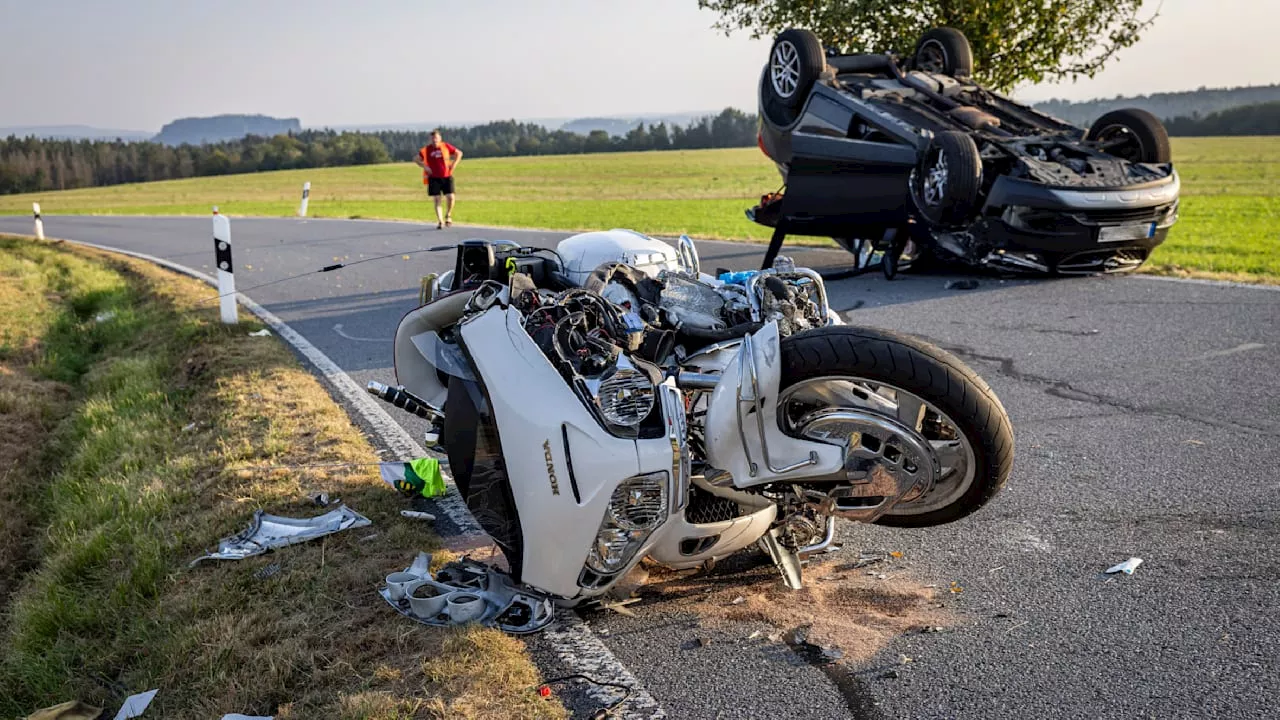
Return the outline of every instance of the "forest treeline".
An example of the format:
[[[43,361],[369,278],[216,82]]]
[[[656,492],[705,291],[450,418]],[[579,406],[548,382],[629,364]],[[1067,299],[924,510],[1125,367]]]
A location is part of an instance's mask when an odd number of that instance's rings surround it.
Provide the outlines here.
[[[44,140],[12,137],[0,141],[0,194],[7,194],[288,169],[360,165],[411,160],[429,140],[428,132],[386,131],[367,133],[308,130],[271,137],[248,136],[239,140],[208,144],[170,146],[153,142]],[[753,145],[756,138],[756,117],[728,108],[717,115],[705,117],[686,126],[640,125],[623,136],[611,136],[601,129],[585,135],[512,121],[503,121],[468,127],[441,128],[447,140],[473,158],[503,156],[736,147]]]

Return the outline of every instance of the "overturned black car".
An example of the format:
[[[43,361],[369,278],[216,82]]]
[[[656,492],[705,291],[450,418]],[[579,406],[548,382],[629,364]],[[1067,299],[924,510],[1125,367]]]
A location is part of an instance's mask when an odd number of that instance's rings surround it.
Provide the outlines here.
[[[791,29],[777,35],[760,82],[761,149],[780,167],[786,191],[764,196],[760,205],[746,212],[753,221],[775,228],[767,263],[771,263],[787,234],[830,236],[855,255],[854,268],[867,267],[878,254],[887,277],[928,254],[1001,270],[1069,274],[1128,271],[1140,267],[1177,219],[1180,181],[1172,166],[1168,134],[1158,119],[1143,110],[1118,110],[1105,114],[1086,131],[1017,103],[970,81],[973,59],[968,40],[957,30],[939,27],[924,34],[910,59],[888,54],[839,55],[827,52],[810,31]]]

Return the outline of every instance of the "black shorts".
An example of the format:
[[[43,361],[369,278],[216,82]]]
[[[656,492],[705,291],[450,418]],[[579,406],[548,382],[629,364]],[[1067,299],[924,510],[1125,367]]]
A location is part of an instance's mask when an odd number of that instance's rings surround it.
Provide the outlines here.
[[[440,178],[436,177],[428,177],[428,196],[436,196],[454,194],[454,180],[452,176]]]

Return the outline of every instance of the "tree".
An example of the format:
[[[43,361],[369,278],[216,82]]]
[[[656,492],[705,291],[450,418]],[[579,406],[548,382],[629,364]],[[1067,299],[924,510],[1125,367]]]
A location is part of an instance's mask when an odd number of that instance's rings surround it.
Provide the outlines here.
[[[727,33],[744,28],[755,37],[771,36],[791,26],[813,31],[825,45],[849,52],[884,52],[911,53],[919,36],[929,28],[943,26],[960,29],[972,44],[976,76],[992,86],[1007,90],[1019,83],[1093,76],[1121,50],[1134,45],[1156,16],[1142,18],[1139,13],[1144,0],[831,0],[823,3],[812,0],[698,0],[699,7],[720,13],[716,27]]]

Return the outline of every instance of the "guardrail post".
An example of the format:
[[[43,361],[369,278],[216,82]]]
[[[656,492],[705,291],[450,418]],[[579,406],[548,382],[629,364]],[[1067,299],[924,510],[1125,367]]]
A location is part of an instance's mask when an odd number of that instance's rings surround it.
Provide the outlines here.
[[[220,214],[216,205],[213,209],[212,223],[218,281],[218,290],[221,306],[221,319],[224,324],[238,324],[238,315],[232,257],[231,242],[231,231],[229,218]]]
[[[40,204],[36,201],[33,205],[34,227],[34,232],[36,237],[41,240],[45,239],[43,224],[41,214]]]
[[[305,218],[307,214],[311,184],[309,181],[304,182],[300,206],[298,212],[298,216]]]

